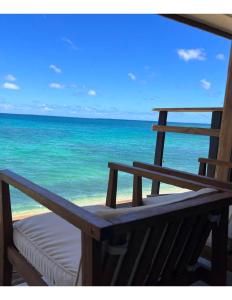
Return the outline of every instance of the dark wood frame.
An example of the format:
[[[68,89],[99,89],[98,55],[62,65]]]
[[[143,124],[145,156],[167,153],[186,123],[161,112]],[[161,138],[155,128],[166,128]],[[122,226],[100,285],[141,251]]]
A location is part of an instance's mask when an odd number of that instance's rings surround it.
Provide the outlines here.
[[[101,254],[101,246],[103,241],[112,241],[114,245],[119,242],[118,238],[124,236],[130,232],[134,232],[136,239],[148,228],[154,225],[158,228],[167,222],[174,222],[178,218],[187,218],[194,217],[198,214],[205,214],[218,212],[223,213],[224,218],[220,220],[218,229],[213,230],[213,235],[215,240],[221,243],[215,242],[213,246],[214,260],[212,271],[208,278],[211,284],[224,285],[226,276],[226,255],[225,255],[228,218],[228,207],[231,202],[232,194],[222,190],[210,196],[206,195],[186,201],[125,215],[111,219],[110,222],[94,215],[81,208],[16,174],[8,170],[0,171],[1,194],[0,192],[0,242],[1,246],[0,259],[0,285],[10,285],[13,265],[29,285],[46,285],[41,276],[34,268],[18,251],[15,247],[13,241],[13,230],[10,199],[9,186],[12,186],[32,198],[81,230],[82,234],[82,267],[83,285],[107,285],[111,283],[107,281],[115,267],[115,257],[111,258],[105,268],[104,274],[102,274],[102,268],[99,258]],[[133,205],[140,205],[140,200],[142,185],[142,177],[153,179],[157,179],[164,182],[182,187],[186,187],[197,190],[203,187],[209,187],[209,185],[200,182],[201,177],[196,181],[179,176],[168,175],[168,174],[120,164],[109,163],[110,171],[110,176],[107,200],[107,206],[116,207],[116,186],[118,170],[132,174],[134,178]],[[166,281],[164,284],[174,285],[179,284],[190,284],[193,279],[186,275],[179,278],[178,276],[175,281]],[[141,284],[143,281],[138,277],[134,284]],[[130,258],[123,267],[129,268]],[[146,284],[152,285],[155,284],[151,279]],[[124,281],[116,281],[115,284],[125,284]],[[132,249],[129,256],[131,258],[135,254]],[[164,259],[163,255],[160,259],[160,262]],[[149,262],[143,261],[143,265]]]
[[[223,108],[219,107],[198,107],[184,108],[180,107],[178,108],[154,108],[153,111],[159,112],[158,124],[152,126],[152,129],[157,132],[155,152],[154,159],[154,165],[162,166],[163,162],[164,146],[165,142],[165,138],[166,132],[180,133],[184,134],[205,135],[210,137],[209,153],[208,155],[210,159],[216,159],[218,151],[219,143],[219,137],[221,125],[222,116],[223,112]],[[208,112],[212,113],[211,120],[211,128],[184,127],[178,126],[167,126],[167,118],[169,112],[192,112],[196,113],[201,112]],[[160,181],[152,181],[151,195],[159,194],[160,186]],[[210,165],[207,170],[207,175],[210,177],[214,177],[215,171],[215,166]]]

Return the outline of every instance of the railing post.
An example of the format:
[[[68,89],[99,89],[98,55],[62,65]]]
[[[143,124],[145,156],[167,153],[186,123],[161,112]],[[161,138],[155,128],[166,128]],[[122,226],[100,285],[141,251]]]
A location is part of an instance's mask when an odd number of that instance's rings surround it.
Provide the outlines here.
[[[116,208],[116,202],[117,188],[118,170],[112,169],[110,169],[108,185],[107,194],[106,202],[106,206],[113,208]]]
[[[157,132],[156,145],[155,149],[154,164],[161,166],[162,166],[163,159],[163,155],[165,138],[165,132]],[[166,126],[167,122],[167,118],[168,112],[166,111],[160,111],[159,115],[158,124],[158,125],[162,125]],[[159,194],[160,184],[160,182],[156,180],[153,180],[152,185],[151,194]]]
[[[200,162],[199,166],[199,170],[198,174],[204,176],[206,175],[206,163]]]
[[[133,207],[137,206],[141,206],[143,204],[142,201],[142,178],[143,177],[134,175],[133,182],[133,192],[132,205]]]
[[[210,141],[208,157],[211,159],[217,159],[218,150],[219,142],[219,137],[210,136]],[[222,112],[223,111],[214,111],[212,112],[211,125],[211,129],[219,129],[221,128]],[[216,166],[212,165],[208,165],[207,172],[207,176],[210,177],[214,178]]]
[[[6,286],[11,285],[12,275],[12,266],[8,259],[7,253],[8,247],[13,245],[13,235],[12,216],[11,209],[10,196],[9,185],[3,181],[1,179],[0,184],[0,285],[2,285]]]

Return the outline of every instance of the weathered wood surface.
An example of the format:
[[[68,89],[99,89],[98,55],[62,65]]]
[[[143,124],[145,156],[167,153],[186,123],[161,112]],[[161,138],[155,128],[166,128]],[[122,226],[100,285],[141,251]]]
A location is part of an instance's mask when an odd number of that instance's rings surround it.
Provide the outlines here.
[[[190,127],[172,126],[165,126],[153,125],[152,129],[155,131],[164,132],[166,132],[180,133],[187,134],[202,135],[218,137],[220,133],[220,130],[216,129],[199,128],[195,127]]]
[[[190,19],[188,15],[186,14],[162,14],[162,16],[166,17],[173,20],[178,21],[191,26],[204,30],[229,39],[231,40],[232,39],[232,35],[231,33],[220,28],[216,28],[216,27],[205,24],[196,20]]]
[[[232,46],[231,48],[230,57],[230,61],[229,63],[227,80],[225,96],[224,103],[224,107],[221,127],[219,141],[219,147],[218,154],[217,158],[220,160],[229,161],[231,160],[232,142]],[[227,171],[221,166],[217,166],[215,175],[217,179],[226,181],[227,179]]]
[[[21,176],[18,175],[8,170],[4,170],[0,172],[0,180],[1,180],[11,185],[25,194],[38,202],[44,206],[69,222],[83,231],[96,238],[97,239],[101,239],[105,233],[107,235],[107,228],[110,223],[90,213],[84,209],[61,197],[35,184]],[[106,230],[104,233],[104,227]]]
[[[232,191],[232,183],[224,182],[211,178],[205,176],[197,175],[188,172],[180,171],[174,169],[163,167],[158,166],[151,164],[140,162],[134,162],[133,165],[139,168],[143,168],[148,170],[157,172],[168,175],[169,176],[173,176],[178,178],[182,178],[185,180],[190,180],[196,182],[194,183],[204,184],[210,186],[212,189],[212,187],[225,190],[229,192]],[[174,181],[173,184],[174,186]]]

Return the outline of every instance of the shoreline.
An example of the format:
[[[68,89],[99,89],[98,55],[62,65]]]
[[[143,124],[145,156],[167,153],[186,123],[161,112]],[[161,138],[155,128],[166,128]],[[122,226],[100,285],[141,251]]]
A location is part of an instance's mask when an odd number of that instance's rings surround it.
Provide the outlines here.
[[[34,216],[49,212],[50,212],[47,208],[43,207],[43,208],[34,209],[30,211],[25,211],[12,213],[12,217],[13,221],[14,221]],[[94,197],[90,199],[78,199],[70,201],[75,204],[81,207],[85,206],[94,205],[104,205],[106,201],[104,197]],[[163,188],[160,194],[177,193],[184,192],[188,190],[177,187],[165,187],[167,188]],[[117,203],[127,202],[131,201],[131,197],[128,193],[126,194],[127,193],[120,195],[118,201],[117,199]],[[145,190],[143,195],[148,195],[150,192],[150,190]]]

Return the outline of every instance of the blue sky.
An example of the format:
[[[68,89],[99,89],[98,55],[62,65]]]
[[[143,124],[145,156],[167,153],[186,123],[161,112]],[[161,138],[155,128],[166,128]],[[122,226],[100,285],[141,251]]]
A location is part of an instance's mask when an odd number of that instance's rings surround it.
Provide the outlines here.
[[[230,42],[225,39],[156,15],[1,15],[0,20],[0,112],[81,117],[134,119],[139,120],[153,120],[157,116],[150,111],[154,107],[222,106],[223,102],[230,46]],[[210,117],[206,114],[172,114],[170,120],[175,121],[208,122]]]

